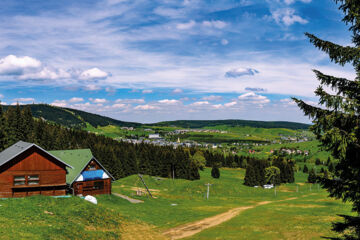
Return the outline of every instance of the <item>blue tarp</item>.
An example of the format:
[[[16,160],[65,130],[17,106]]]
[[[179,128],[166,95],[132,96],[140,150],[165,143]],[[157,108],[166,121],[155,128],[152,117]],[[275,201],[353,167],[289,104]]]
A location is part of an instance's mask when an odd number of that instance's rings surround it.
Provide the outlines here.
[[[102,179],[102,177],[104,173],[104,171],[102,170],[94,170],[92,171],[84,171],[82,172],[83,180],[83,181],[92,180]]]

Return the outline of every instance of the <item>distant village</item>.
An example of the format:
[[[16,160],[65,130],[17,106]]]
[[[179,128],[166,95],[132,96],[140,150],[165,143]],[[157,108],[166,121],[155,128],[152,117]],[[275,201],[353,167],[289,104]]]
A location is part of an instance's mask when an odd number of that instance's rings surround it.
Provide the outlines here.
[[[223,144],[210,143],[202,142],[201,143],[191,140],[185,140],[178,137],[176,141],[171,141],[166,138],[168,136],[174,136],[181,135],[189,133],[216,133],[225,134],[229,131],[225,131],[213,129],[178,129],[161,134],[156,132],[154,129],[148,128],[143,130],[146,132],[152,132],[147,135],[149,136],[136,137],[134,134],[134,138],[117,138],[117,140],[130,143],[137,144],[143,143],[156,145],[159,146],[173,146],[174,148],[181,147],[195,147],[208,148],[215,149],[219,147],[223,147]],[[247,142],[235,142],[228,144],[234,146],[238,146],[241,148],[250,149],[248,153],[255,153],[251,148],[253,147],[269,145],[270,144],[278,144],[289,143],[304,142],[312,140],[305,136],[286,136],[279,134],[280,138],[277,140],[272,140],[267,143],[255,143],[250,140]],[[302,154],[306,155],[309,154],[304,152],[300,153],[299,150],[282,149],[283,152],[288,154]],[[135,131],[136,129],[132,127],[122,127],[121,130],[131,131]],[[252,135],[246,135],[248,137]]]

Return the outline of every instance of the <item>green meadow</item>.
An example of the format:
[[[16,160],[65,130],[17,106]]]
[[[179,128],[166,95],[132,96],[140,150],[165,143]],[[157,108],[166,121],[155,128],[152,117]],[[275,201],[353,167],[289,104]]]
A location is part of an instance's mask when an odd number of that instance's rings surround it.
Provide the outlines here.
[[[316,184],[312,185],[306,183],[307,175],[300,172],[296,174],[296,183],[278,186],[275,190],[243,186],[244,169],[221,169],[221,175],[219,179],[213,179],[208,168],[201,172],[201,179],[196,181],[176,179],[175,180],[148,176],[143,177],[155,198],[151,198],[147,195],[135,196],[136,189],[145,191],[144,187],[136,174],[113,182],[113,192],[122,194],[145,201],[143,203],[133,204],[123,199],[113,195],[107,195],[97,196],[98,205],[91,204],[78,197],[58,198],[39,196],[17,199],[0,199],[0,239],[167,239],[160,233],[183,224],[194,222],[222,213],[234,208],[246,206],[254,207],[241,212],[230,220],[196,234],[186,239],[319,239],[323,236],[334,236],[331,230],[331,222],[337,219],[336,214],[350,214],[351,205],[327,197],[327,193]],[[210,188],[210,198],[206,199],[206,183],[213,184]],[[267,200],[267,205],[256,205]]]
[[[102,206],[109,207],[120,212],[131,220],[145,222],[159,231],[164,231],[170,228],[187,223],[196,221],[225,212],[230,209],[243,206],[255,206],[255,207],[242,212],[231,220],[192,236],[188,239],[248,239],[318,239],[322,236],[333,236],[331,229],[331,221],[336,220],[336,214],[349,214],[352,206],[327,197],[327,193],[316,184],[312,185],[306,183],[307,175],[300,172],[296,174],[296,183],[278,186],[275,193],[275,189],[251,188],[243,185],[244,169],[222,169],[220,179],[213,179],[210,175],[210,169],[205,169],[201,174],[201,180],[194,181],[163,179],[145,176],[145,180],[151,191],[156,198],[152,199],[147,196],[131,196],[145,201],[140,204],[132,204],[124,200],[108,196],[101,196],[100,201]],[[137,176],[131,176],[117,181],[113,186],[113,192],[121,193],[130,196],[143,187]],[[211,183],[209,200],[205,198],[206,188],[205,183]],[[259,206],[255,204],[269,200],[269,204]]]

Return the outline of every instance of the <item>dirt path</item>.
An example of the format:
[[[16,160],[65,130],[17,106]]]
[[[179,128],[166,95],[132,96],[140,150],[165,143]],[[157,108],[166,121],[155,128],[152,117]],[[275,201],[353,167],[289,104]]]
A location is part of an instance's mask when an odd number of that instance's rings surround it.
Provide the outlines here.
[[[206,229],[213,227],[229,220],[235,217],[242,212],[246,210],[254,208],[258,206],[265,205],[271,203],[297,199],[297,197],[292,197],[294,198],[290,198],[277,201],[263,201],[251,206],[247,206],[230,209],[229,211],[210,217],[203,219],[199,221],[190,223],[173,228],[163,232],[164,236],[165,236],[171,239],[180,239],[194,235]]]
[[[124,195],[117,193],[111,193],[116,196],[124,199],[132,203],[143,203],[143,201],[141,200],[131,198],[125,195]]]

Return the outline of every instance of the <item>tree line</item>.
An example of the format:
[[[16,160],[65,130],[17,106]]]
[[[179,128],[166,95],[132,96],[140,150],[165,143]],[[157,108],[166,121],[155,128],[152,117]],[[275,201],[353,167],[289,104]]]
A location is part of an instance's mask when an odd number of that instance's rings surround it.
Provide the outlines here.
[[[247,164],[245,176],[244,180],[244,184],[248,186],[262,186],[269,183],[273,184],[278,185],[282,183],[293,183],[295,180],[294,176],[294,172],[295,162],[291,160],[282,157],[274,156],[273,155],[272,159],[258,159],[252,158]]]
[[[64,150],[73,149],[90,148],[93,154],[116,179],[139,173],[155,176],[181,178],[191,180],[200,179],[198,164],[194,163],[193,158],[187,149],[182,148],[164,147],[141,143],[135,145],[130,143],[120,142],[110,138],[81,130],[64,127],[57,124],[50,123],[40,119],[34,119],[30,107],[26,106],[21,108],[19,106],[8,108],[5,112],[0,104],[0,152],[20,140],[37,144],[47,150]]]

